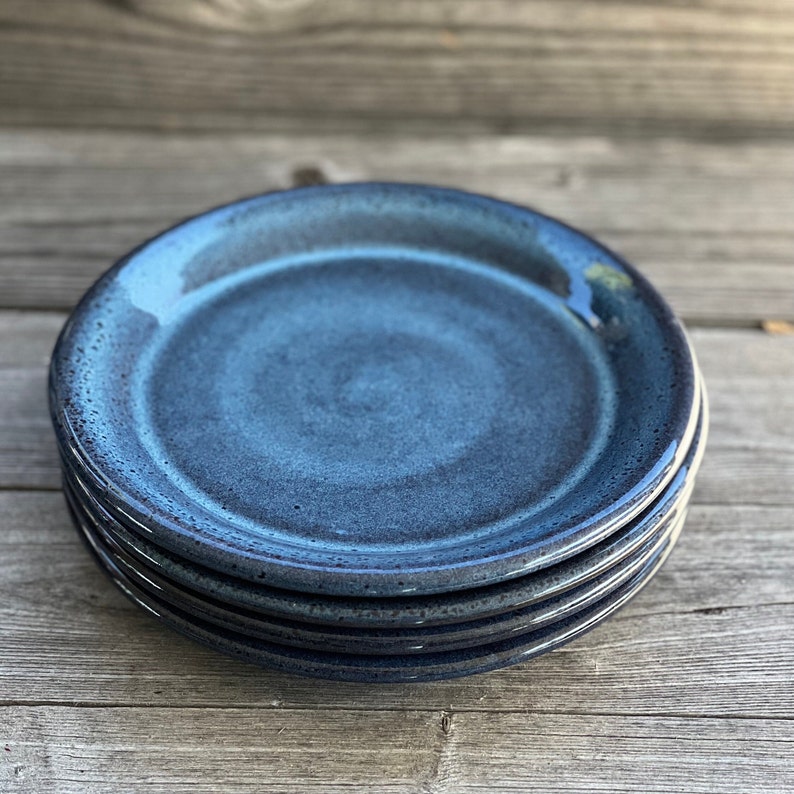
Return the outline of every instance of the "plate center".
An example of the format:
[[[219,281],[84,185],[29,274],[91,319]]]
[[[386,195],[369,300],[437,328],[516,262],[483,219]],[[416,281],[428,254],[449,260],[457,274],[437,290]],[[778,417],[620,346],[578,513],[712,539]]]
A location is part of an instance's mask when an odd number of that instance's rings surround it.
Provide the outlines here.
[[[292,317],[298,327],[274,341],[264,328],[257,328],[242,349],[227,351],[226,378],[240,386],[221,395],[224,415],[236,418],[238,432],[252,454],[264,454],[281,468],[340,484],[385,483],[429,471],[456,460],[489,426],[497,404],[501,372],[485,350],[479,350],[476,338],[462,330],[445,340],[431,338],[432,328],[421,328],[423,318],[404,312],[383,317],[365,311],[340,323],[339,306],[318,307],[311,317]],[[263,339],[269,342],[255,351]]]
[[[555,295],[483,265],[414,252],[373,251],[293,260],[279,267],[248,268],[243,276],[204,286],[182,315],[160,329],[161,341],[144,372],[146,442],[189,495],[211,501],[253,528],[289,539],[357,548],[452,543],[496,530],[516,514],[535,511],[574,486],[588,469],[609,434],[614,393],[605,355],[593,333],[564,307]]]

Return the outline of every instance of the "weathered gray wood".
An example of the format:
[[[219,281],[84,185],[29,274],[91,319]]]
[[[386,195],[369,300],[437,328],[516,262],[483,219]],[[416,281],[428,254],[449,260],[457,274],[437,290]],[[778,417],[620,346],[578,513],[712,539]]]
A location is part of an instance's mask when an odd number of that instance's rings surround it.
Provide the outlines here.
[[[0,311],[0,369],[41,367],[47,365],[55,341],[66,319],[66,315],[61,312]]]
[[[56,447],[47,407],[47,376],[44,367],[36,369],[0,369],[0,487],[59,487],[60,479]]]
[[[665,792],[722,792],[728,790],[771,792],[791,791],[794,786],[794,730],[791,724],[775,725],[758,722],[606,718],[601,719],[512,715],[508,718],[493,719],[479,714],[454,715],[446,754],[442,754],[448,790],[464,792],[543,792],[560,790],[582,792],[641,792],[651,794]]]
[[[631,607],[600,630],[567,649],[526,666],[463,683],[441,684],[422,689],[422,702],[441,708],[450,701],[471,708],[511,708],[529,695],[535,709],[555,710],[568,697],[581,709],[644,713],[681,713],[791,715],[792,647],[783,627],[793,622],[790,565],[792,557],[791,508],[696,507],[677,552],[659,578]],[[359,707],[376,708],[383,690],[340,686],[309,687],[322,699],[307,699],[307,685],[299,680],[242,667],[196,647],[153,624],[111,589],[76,542],[59,494],[1,494],[0,510],[12,528],[4,537],[2,576],[10,618],[5,618],[3,696],[10,700],[60,700],[162,702],[162,692],[169,692],[173,703],[223,704],[231,697],[225,681],[234,678],[236,697],[265,706],[276,700],[303,707]],[[789,424],[794,338],[743,330],[696,329],[692,334],[710,387],[713,431],[696,499],[716,502],[789,503],[792,448]],[[16,439],[16,458],[8,459],[7,472],[19,473],[20,449],[29,451],[35,476],[55,487],[58,476],[44,409],[44,360],[59,326],[59,315],[25,314],[26,343],[24,352],[10,334],[0,337],[0,375],[8,387],[0,391],[9,425],[3,439]],[[389,687],[385,701],[395,707],[416,708],[415,695]],[[138,689],[130,689],[129,673],[143,663],[148,665],[147,676]],[[13,329],[18,313],[0,314],[0,326]],[[130,656],[118,650],[130,632],[136,637]],[[661,661],[652,679],[648,677],[649,660]],[[759,466],[766,459],[779,462],[767,472]],[[106,682],[98,696],[94,680],[98,675]],[[50,669],[59,669],[58,686],[53,686]],[[9,412],[9,396],[17,396]]]
[[[9,710],[8,737],[0,774],[5,791],[114,792],[140,791],[207,792],[382,792],[412,794],[440,792],[653,792],[723,792],[740,781],[736,790],[781,794],[794,786],[794,727],[761,720],[708,720],[468,713],[340,711],[325,714],[281,709],[263,714],[253,710],[159,709],[82,709],[65,706],[42,708],[20,707]]]
[[[291,185],[302,168],[319,168],[329,180],[392,179],[450,184],[534,205],[591,231],[639,265],[685,318],[693,322],[758,324],[762,319],[794,319],[794,224],[794,146],[787,143],[713,144],[667,140],[613,141],[604,138],[484,137],[458,139],[379,137],[212,136],[186,137],[5,131],[0,136],[0,307],[70,307],[100,273],[127,250],[180,218],[243,195]]]
[[[130,792],[153,791],[184,792],[327,792],[382,791],[391,794],[411,794],[435,779],[439,753],[446,741],[440,715],[428,711],[404,713],[343,711],[314,715],[304,711],[277,710],[264,715],[254,710],[91,709],[19,707],[7,710],[3,736],[6,745],[0,763],[0,787],[5,792],[53,791],[64,792]]]
[[[794,508],[728,507],[693,507],[680,544],[659,576],[624,610],[593,633],[556,652],[518,667],[466,680],[410,687],[321,684],[253,668],[204,650],[159,625],[115,590],[84,549],[70,524],[60,493],[2,492],[0,500],[5,529],[0,538],[0,702],[280,708],[331,709],[435,709],[597,713],[794,718],[794,639],[786,627],[794,624],[794,586],[789,569],[794,555]]]
[[[522,0],[517,2],[458,0],[379,2],[356,0],[271,2],[227,0],[214,3],[89,0],[71,2],[6,0],[0,8],[0,99],[5,124],[33,124],[198,129],[367,130],[389,128],[502,130],[506,129],[603,130],[710,133],[718,136],[764,133],[788,135],[794,118],[794,21],[786,1],[669,3]]]

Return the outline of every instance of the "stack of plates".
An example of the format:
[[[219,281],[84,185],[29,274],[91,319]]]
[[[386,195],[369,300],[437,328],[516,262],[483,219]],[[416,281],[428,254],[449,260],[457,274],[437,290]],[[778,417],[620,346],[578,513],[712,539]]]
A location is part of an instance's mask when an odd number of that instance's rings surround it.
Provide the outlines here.
[[[79,304],[57,343],[51,367],[51,410],[62,457],[65,489],[74,522],[105,569],[128,596],[169,625],[200,642],[252,662],[305,675],[364,681],[416,681],[464,675],[512,664],[559,646],[598,624],[631,598],[663,564],[680,531],[705,442],[707,418],[702,385],[691,348],[670,309],[643,277],[607,249],[575,230],[527,209],[458,191],[396,184],[361,184],[301,189],[244,200],[187,221],[133,251],[102,277]]]

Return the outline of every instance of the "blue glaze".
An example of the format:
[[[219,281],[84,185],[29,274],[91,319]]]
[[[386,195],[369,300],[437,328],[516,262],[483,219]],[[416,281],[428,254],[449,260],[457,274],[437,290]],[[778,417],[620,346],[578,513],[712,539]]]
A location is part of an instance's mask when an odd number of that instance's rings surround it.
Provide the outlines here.
[[[210,624],[187,614],[140,588],[122,573],[112,558],[91,547],[104,569],[126,595],[164,623],[199,643],[243,661],[293,674],[320,678],[367,683],[411,683],[453,678],[485,672],[523,662],[570,642],[598,625],[633,598],[661,567],[672,549],[685,519],[683,514],[666,545],[627,582],[594,604],[562,620],[539,629],[476,647],[416,655],[360,655],[303,650],[248,637]]]
[[[172,582],[133,558],[101,531],[67,485],[65,491],[74,522],[99,556],[110,560],[127,579],[143,591],[160,599],[167,605],[208,623],[253,638],[305,649],[360,654],[412,654],[455,650],[498,641],[541,628],[569,617],[610,594],[638,573],[666,545],[686,507],[686,499],[667,515],[656,532],[629,556],[603,573],[554,597],[535,602],[525,607],[480,619],[434,627],[409,629],[371,629],[316,625],[270,617],[226,605],[223,601],[199,595]]]
[[[194,218],[140,247],[105,275],[81,302],[56,345],[51,368],[51,407],[62,450],[70,465],[92,480],[109,514],[140,526],[157,545],[220,572],[299,591],[353,596],[436,593],[497,582],[551,565],[595,544],[645,509],[675,475],[693,438],[699,397],[693,358],[682,330],[662,300],[637,272],[594,241],[543,215],[484,197],[422,186],[367,184],[303,189],[249,199]]]
[[[112,551],[116,557],[165,587],[169,582],[200,597],[208,597],[236,610],[317,626],[352,627],[369,631],[457,625],[504,614],[557,598],[573,589],[584,591],[591,580],[615,569],[653,542],[686,507],[704,451],[708,420],[705,404],[700,415],[697,434],[684,463],[664,492],[642,515],[595,546],[552,567],[504,582],[476,589],[423,597],[381,598],[348,598],[315,596],[273,588],[262,582],[254,584],[221,575],[175,557],[118,523],[105,511],[75,471],[65,470],[65,488],[74,499],[83,518],[90,522],[87,530]]]

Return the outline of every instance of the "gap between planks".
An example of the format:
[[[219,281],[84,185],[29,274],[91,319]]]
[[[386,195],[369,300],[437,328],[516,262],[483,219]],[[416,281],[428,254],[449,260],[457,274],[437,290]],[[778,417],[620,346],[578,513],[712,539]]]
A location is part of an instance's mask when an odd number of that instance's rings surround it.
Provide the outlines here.
[[[58,700],[0,700],[0,709],[23,708],[39,709],[62,708],[93,710],[117,710],[152,709],[176,711],[263,711],[287,714],[319,711],[345,713],[415,713],[430,714],[447,713],[451,715],[462,714],[487,714],[497,716],[501,715],[524,714],[566,717],[678,720],[717,722],[727,720],[734,721],[767,721],[785,723],[794,723],[794,716],[726,712],[721,714],[668,711],[608,711],[531,708],[478,708],[471,706],[433,706],[423,707],[415,705],[395,706],[349,706],[313,704],[304,706],[296,705],[285,706],[262,704],[190,704],[130,702],[102,702]],[[770,741],[791,742],[771,739]],[[309,682],[314,679],[304,679]]]

